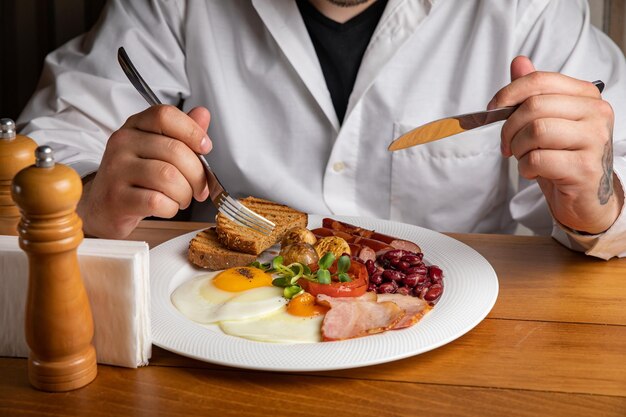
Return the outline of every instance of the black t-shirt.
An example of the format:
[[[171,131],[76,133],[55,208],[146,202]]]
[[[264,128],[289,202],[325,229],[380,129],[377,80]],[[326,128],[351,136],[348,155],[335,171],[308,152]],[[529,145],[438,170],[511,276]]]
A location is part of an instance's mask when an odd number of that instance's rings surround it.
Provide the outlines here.
[[[322,14],[307,0],[297,0],[297,4],[317,54],[333,104],[340,123],[343,121],[349,100],[365,50],[385,8],[388,0],[378,0],[357,16],[344,23],[335,22]]]

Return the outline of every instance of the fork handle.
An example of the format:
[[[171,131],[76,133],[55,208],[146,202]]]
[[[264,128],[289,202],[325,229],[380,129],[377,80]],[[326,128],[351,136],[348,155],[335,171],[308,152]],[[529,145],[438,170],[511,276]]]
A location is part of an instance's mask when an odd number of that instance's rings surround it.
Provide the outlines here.
[[[205,158],[201,155],[198,154],[198,158],[199,158],[202,164],[205,174],[207,180],[208,188],[210,191],[210,197],[211,201],[215,201],[218,195],[224,193],[225,190],[215,174],[213,172]]]

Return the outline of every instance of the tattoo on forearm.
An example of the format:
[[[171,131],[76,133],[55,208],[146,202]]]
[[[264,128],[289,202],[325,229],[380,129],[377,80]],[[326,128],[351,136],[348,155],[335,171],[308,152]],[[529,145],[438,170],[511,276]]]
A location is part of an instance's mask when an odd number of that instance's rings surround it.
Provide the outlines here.
[[[600,180],[598,191],[598,198],[601,205],[605,205],[609,200],[613,192],[613,144],[610,138],[605,145],[602,161],[603,169],[603,174]]]

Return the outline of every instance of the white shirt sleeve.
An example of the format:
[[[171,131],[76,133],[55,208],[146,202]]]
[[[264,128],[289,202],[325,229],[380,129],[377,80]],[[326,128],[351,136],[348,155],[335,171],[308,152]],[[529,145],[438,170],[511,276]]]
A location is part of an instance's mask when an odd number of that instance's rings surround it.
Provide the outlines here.
[[[622,185],[626,183],[626,83],[626,64],[623,53],[606,35],[590,24],[588,3],[582,0],[538,0],[529,3],[518,23],[517,34],[519,54],[530,56],[538,70],[559,72],[577,78],[591,81],[602,80],[606,85],[603,96],[611,105],[615,111],[614,142],[614,170]],[[551,229],[553,237],[568,247],[601,258],[608,259],[614,256],[626,256],[626,210],[622,210],[619,217],[609,230],[599,235],[582,235],[567,229],[549,217],[549,210],[537,183],[521,179],[519,193],[512,199],[510,208],[514,219],[540,234]]]
[[[184,9],[184,1],[128,1],[114,0],[107,4],[98,23],[91,31],[71,41],[47,56],[38,88],[18,119],[20,133],[30,136],[39,144],[47,144],[53,148],[57,160],[72,167],[83,177],[97,170],[109,136],[122,125],[128,117],[145,109],[148,105],[134,89],[122,71],[117,61],[118,47],[123,46],[149,85],[153,88],[164,103],[175,104],[190,93],[186,75],[182,32]]]

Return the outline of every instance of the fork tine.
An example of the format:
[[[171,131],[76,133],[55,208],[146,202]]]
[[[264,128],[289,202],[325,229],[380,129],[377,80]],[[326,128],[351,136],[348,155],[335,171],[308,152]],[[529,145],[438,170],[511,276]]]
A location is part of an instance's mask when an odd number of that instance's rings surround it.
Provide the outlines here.
[[[239,212],[227,206],[221,206],[220,212],[228,214],[229,218],[234,221],[241,225],[252,229],[256,231],[265,235],[270,235],[273,230],[258,223],[254,223],[244,216],[241,216],[241,212]]]
[[[269,235],[269,234],[266,230],[257,228],[256,226],[250,224],[246,224],[242,222],[237,218],[235,217],[222,206],[217,210],[219,211],[221,215],[237,224],[255,231],[261,234],[265,235]]]
[[[242,213],[238,210],[227,204],[220,204],[218,208],[221,214],[222,214],[229,219],[245,227],[247,227],[265,235],[269,235],[271,233],[272,229],[255,222],[251,221],[250,218],[241,215]]]
[[[271,233],[275,225],[271,222],[244,206],[236,200],[229,196],[227,192],[222,192],[217,198],[218,208],[227,212],[234,220],[247,227],[253,226],[256,230],[266,234]]]
[[[271,231],[275,226],[275,224],[260,215],[242,204],[238,201],[226,193],[224,193],[224,203],[229,204],[237,210],[241,214],[251,221],[251,222],[268,229]]]

